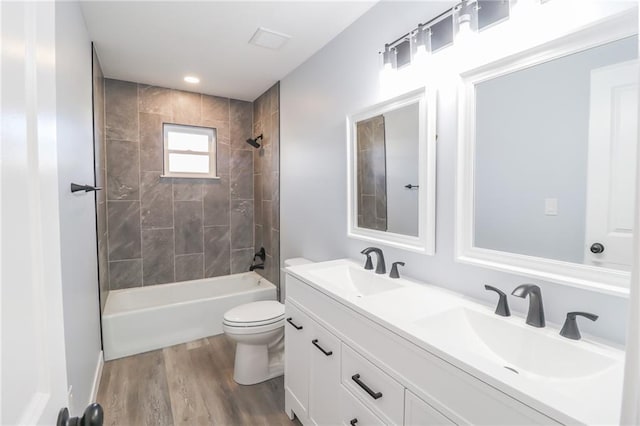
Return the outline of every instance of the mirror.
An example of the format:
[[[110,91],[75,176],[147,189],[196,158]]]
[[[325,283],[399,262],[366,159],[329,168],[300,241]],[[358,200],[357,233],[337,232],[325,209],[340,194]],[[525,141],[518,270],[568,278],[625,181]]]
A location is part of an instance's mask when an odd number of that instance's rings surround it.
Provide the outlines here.
[[[628,284],[632,253],[638,126],[638,40],[636,35],[585,46],[558,44],[535,58],[535,62],[505,61],[493,68],[464,74],[464,106],[461,112],[462,130],[459,151],[459,178],[458,259],[464,261],[554,281],[599,288],[604,291],[624,292]]]
[[[368,108],[347,118],[348,125],[350,201],[349,212],[349,236],[397,246],[424,253],[433,254],[434,249],[435,159],[435,135],[433,131],[435,112],[428,94],[421,89]]]

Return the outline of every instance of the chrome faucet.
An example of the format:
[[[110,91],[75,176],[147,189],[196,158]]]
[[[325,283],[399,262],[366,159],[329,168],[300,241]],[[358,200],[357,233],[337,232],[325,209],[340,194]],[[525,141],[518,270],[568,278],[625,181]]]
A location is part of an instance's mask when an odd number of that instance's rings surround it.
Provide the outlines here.
[[[380,274],[386,274],[386,268],[383,253],[381,249],[374,247],[369,247],[365,249],[360,253],[368,256],[365,265],[365,269],[373,269],[373,267],[370,256],[370,253],[374,252],[377,256],[377,261],[375,273]]]
[[[537,285],[531,284],[522,284],[514,289],[511,294],[517,297],[524,298],[529,297],[529,306],[526,323],[532,326],[540,328],[545,326],[545,319],[542,299],[541,290]]]

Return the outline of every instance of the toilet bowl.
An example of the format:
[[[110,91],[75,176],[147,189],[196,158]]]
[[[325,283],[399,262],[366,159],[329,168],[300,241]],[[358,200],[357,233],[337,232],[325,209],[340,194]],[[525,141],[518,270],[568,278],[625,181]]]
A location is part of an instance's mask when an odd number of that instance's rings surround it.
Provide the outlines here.
[[[284,374],[284,305],[276,301],[259,301],[238,306],[225,313],[223,323],[223,331],[231,339],[236,342],[236,349],[234,371],[234,379],[238,384],[247,385],[259,383]]]

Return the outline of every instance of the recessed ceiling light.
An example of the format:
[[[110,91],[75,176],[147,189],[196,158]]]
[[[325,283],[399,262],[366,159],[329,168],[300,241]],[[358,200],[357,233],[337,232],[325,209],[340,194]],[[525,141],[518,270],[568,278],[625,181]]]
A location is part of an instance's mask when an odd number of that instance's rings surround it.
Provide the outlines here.
[[[200,82],[200,79],[194,76],[185,76],[184,79],[185,82],[193,84],[196,84]]]
[[[275,31],[271,30],[261,27],[260,26],[249,41],[249,43],[262,47],[274,50],[280,49],[292,36]]]

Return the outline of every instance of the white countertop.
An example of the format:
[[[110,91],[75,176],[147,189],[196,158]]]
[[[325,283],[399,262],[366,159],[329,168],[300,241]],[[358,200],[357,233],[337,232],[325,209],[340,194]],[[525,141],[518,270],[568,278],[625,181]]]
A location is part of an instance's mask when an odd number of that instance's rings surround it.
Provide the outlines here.
[[[404,278],[394,280],[363,269],[361,264],[348,259],[286,267],[287,272],[332,298],[422,348],[529,406],[563,423],[604,424],[619,424],[624,364],[624,351],[614,345],[587,337],[575,342],[559,335],[559,329],[551,325],[544,328],[534,328],[525,324],[524,318],[517,316],[501,317],[494,314],[493,309],[459,294],[435,286]],[[433,318],[460,308],[470,313],[479,313],[478,318],[486,318],[490,326],[494,324],[532,337],[532,343],[545,342],[560,345],[572,354],[584,353],[597,359],[607,359],[607,367],[587,375],[581,376],[570,373],[582,359],[562,360],[541,360],[541,370],[555,371],[553,378],[530,371],[520,371],[519,375],[503,367],[509,363],[501,359],[478,340],[474,341],[473,351],[466,348],[462,337],[451,333],[455,330],[447,330],[449,323],[444,321],[436,325],[432,322],[425,328],[422,318]],[[367,295],[357,294],[342,282],[339,275],[323,275],[324,271],[331,270],[334,266],[355,268],[359,275],[370,274],[372,286],[378,288],[379,293]],[[537,348],[526,348],[527,342],[508,342],[504,345],[518,345],[521,352]],[[535,366],[535,358],[530,365]]]

